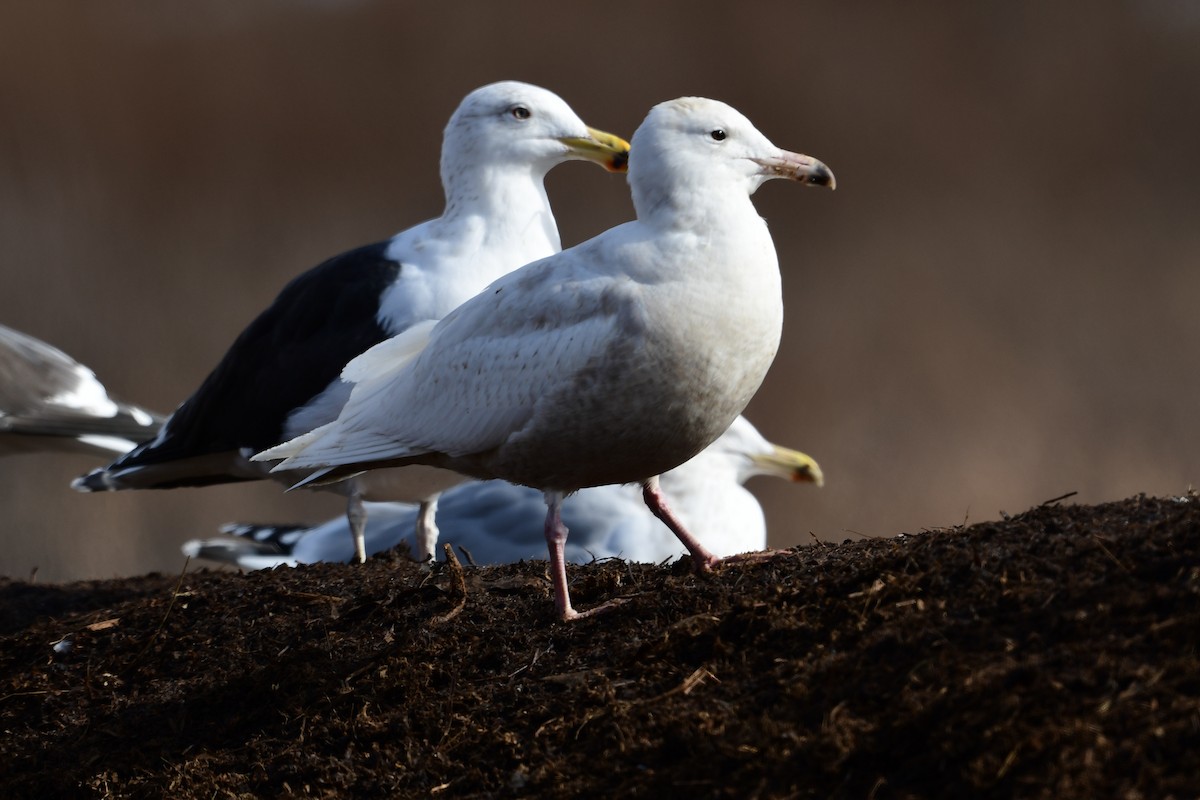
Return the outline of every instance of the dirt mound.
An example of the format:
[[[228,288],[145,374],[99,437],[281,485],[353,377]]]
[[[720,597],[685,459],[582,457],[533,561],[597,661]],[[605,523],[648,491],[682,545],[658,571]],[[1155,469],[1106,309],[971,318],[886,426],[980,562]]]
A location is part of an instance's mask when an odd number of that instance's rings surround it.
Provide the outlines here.
[[[579,608],[618,595],[631,601],[608,616],[569,624],[553,623],[544,563],[430,572],[393,555],[360,566],[322,565],[249,574],[207,572],[52,586],[0,581],[0,797],[542,796],[837,797],[1195,797],[1200,777],[1200,499],[1141,497],[1101,506],[1044,506],[1003,521],[887,539],[807,547],[762,564],[732,566],[698,577],[683,563],[659,567],[610,562],[572,569],[573,595]]]

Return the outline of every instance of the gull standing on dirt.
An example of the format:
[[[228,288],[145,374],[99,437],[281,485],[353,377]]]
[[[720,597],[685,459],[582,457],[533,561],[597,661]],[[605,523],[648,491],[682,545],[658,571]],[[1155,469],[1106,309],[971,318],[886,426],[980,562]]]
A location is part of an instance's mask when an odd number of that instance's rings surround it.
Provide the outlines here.
[[[375,468],[419,464],[449,469],[482,479],[497,478],[543,490],[548,508],[545,529],[558,616],[565,621],[582,616],[570,603],[563,552],[568,534],[560,519],[563,496],[589,486],[639,482],[647,505],[680,539],[700,569],[709,569],[722,560],[705,549],[668,508],[656,476],[683,463],[718,438],[749,403],[774,359],[782,330],[781,280],[773,240],[749,197],[767,179],[782,178],[833,188],[834,176],[821,161],[777,148],[741,114],[724,103],[702,98],[683,98],[655,106],[632,139],[628,176],[637,218],[561,253],[509,273],[435,325],[422,323],[368,351],[348,365],[342,377],[356,385],[336,421],[255,456],[259,460],[286,459],[275,469],[320,469],[305,482],[337,480]]]
[[[82,452],[111,458],[156,435],[163,420],[157,415],[140,407],[113,400],[92,371],[52,345],[0,324],[0,455],[44,451]]]
[[[660,482],[678,516],[698,540],[719,557],[765,549],[767,542],[766,522],[759,501],[743,486],[752,476],[770,476],[822,486],[824,477],[816,461],[803,453],[768,442],[745,417],[738,417],[722,436],[691,460],[662,474]],[[501,564],[546,557],[546,543],[539,524],[545,515],[545,504],[538,491],[499,480],[470,483],[448,490],[439,501],[440,539],[465,550],[476,564]],[[656,563],[688,554],[679,541],[646,507],[636,484],[587,488],[563,500],[562,517],[570,532],[564,554],[570,564],[610,558]],[[238,537],[192,540],[181,546],[185,555],[256,569],[315,562],[347,562],[354,556],[345,518],[336,518],[316,527],[239,524],[223,526],[223,531]],[[384,552],[403,542],[415,553],[413,534],[417,508],[406,503],[370,503],[365,537],[368,554]]]
[[[338,377],[346,363],[369,348],[423,320],[437,320],[495,279],[524,264],[560,251],[560,239],[543,182],[552,167],[569,160],[591,160],[611,171],[624,171],[630,145],[622,139],[587,126],[559,96],[536,86],[506,80],[468,93],[445,127],[441,165],[446,204],[442,216],[403,231],[391,239],[341,254],[292,280],[267,309],[245,329],[200,388],[173,413],[158,437],[109,465],[77,479],[72,486],[81,492],[197,486],[268,478],[265,467],[247,461],[251,454],[335,419],[351,388]],[[335,488],[348,495],[347,517],[358,557],[363,560],[364,499],[422,502],[418,552],[427,556],[438,539],[434,520],[437,492],[464,480],[461,476],[421,467],[400,472],[380,472]],[[296,479],[275,475],[289,484]]]

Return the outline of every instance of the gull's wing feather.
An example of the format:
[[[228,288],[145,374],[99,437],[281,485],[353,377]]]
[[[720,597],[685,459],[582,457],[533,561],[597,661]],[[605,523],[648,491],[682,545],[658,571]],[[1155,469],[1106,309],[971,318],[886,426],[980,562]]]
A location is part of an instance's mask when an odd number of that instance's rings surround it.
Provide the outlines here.
[[[355,384],[370,380],[374,376],[399,369],[416,357],[428,345],[430,333],[437,323],[437,320],[425,320],[412,325],[401,333],[373,346],[349,362],[344,368],[341,374],[342,380]]]
[[[282,468],[299,469],[393,460],[434,452],[458,457],[499,447],[538,411],[538,400],[570,385],[620,334],[640,287],[628,278],[613,278],[590,270],[587,246],[539,261],[497,281],[431,329],[428,345],[410,360],[373,358],[374,365],[386,367],[379,375],[354,367],[358,382],[337,421],[259,455],[260,459],[288,457]],[[528,303],[531,295],[539,298],[536,308]],[[403,343],[389,346],[403,352]]]

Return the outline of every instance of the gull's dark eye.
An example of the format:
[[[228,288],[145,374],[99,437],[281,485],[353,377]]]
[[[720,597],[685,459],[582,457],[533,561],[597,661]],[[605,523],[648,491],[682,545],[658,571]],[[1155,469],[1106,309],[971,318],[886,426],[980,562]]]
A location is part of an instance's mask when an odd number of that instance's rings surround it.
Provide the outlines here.
[[[522,105],[516,105],[510,111],[511,115],[518,120],[524,120],[529,118],[532,116],[532,112],[526,107]]]
[[[714,129],[710,134],[713,140],[718,141],[724,141],[727,137],[726,131],[722,129]]]

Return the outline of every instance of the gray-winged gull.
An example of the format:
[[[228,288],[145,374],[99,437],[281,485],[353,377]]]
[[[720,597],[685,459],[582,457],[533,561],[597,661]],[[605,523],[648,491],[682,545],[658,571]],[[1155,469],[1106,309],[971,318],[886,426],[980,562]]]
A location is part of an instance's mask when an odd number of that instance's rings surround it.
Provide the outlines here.
[[[721,437],[687,462],[662,474],[660,481],[676,512],[696,538],[718,557],[765,549],[767,542],[766,521],[756,498],[742,486],[752,477],[762,475],[821,485],[824,477],[814,459],[802,453],[770,443],[742,416]],[[544,500],[537,490],[497,480],[470,483],[449,489],[439,501],[439,527],[442,541],[464,548],[478,564],[497,564],[546,558],[546,543],[539,524],[546,514]],[[562,519],[570,531],[564,554],[570,564],[614,557],[632,561],[657,563],[687,554],[679,541],[644,505],[640,487],[630,484],[587,488],[564,499]],[[256,569],[303,563],[350,561],[354,555],[344,516],[318,526],[226,525],[223,530],[238,537],[188,541],[182,548],[185,555]],[[418,509],[409,503],[370,503],[365,543],[369,554],[384,552],[403,542],[415,553],[414,526]]]
[[[0,324],[0,455],[51,450],[97,454],[111,458],[154,436],[163,419],[151,411],[112,399],[92,371],[52,345]]]
[[[614,601],[580,614],[570,603],[564,557],[567,532],[560,518],[563,496],[588,486],[642,482],[644,502],[679,537],[701,570],[721,562],[695,539],[668,508],[656,476],[690,459],[727,429],[757,391],[776,353],[782,329],[781,279],[772,238],[749,197],[764,181],[780,177],[833,188],[833,174],[816,159],[779,149],[730,105],[702,98],[683,98],[655,106],[633,137],[628,173],[637,219],[502,277],[436,324],[421,324],[369,350],[348,365],[342,376],[356,385],[336,421],[254,456],[260,460],[286,459],[275,469],[318,469],[306,482],[334,480],[377,468],[419,464],[454,470],[480,479],[497,478],[543,490],[548,509],[545,525],[557,611],[561,619],[573,619],[610,606]]]
[[[176,410],[156,439],[72,484],[80,491],[185,487],[261,479],[268,471],[246,459],[250,454],[335,419],[351,388],[338,377],[345,364],[372,346],[422,320],[439,319],[495,279],[520,265],[559,251],[560,239],[544,186],[544,176],[556,165],[573,158],[595,161],[611,171],[623,171],[629,143],[586,125],[559,96],[539,87],[509,81],[486,86],[467,94],[445,128],[440,169],[447,202],[442,216],[406,230],[386,241],[339,255],[292,280],[269,307],[246,328],[197,391]],[[363,499],[423,501],[421,545],[431,549],[437,537],[433,514],[437,492],[464,479],[439,470],[418,467],[400,474],[382,471],[335,488],[349,495],[348,517],[360,558],[365,558],[362,541]]]

